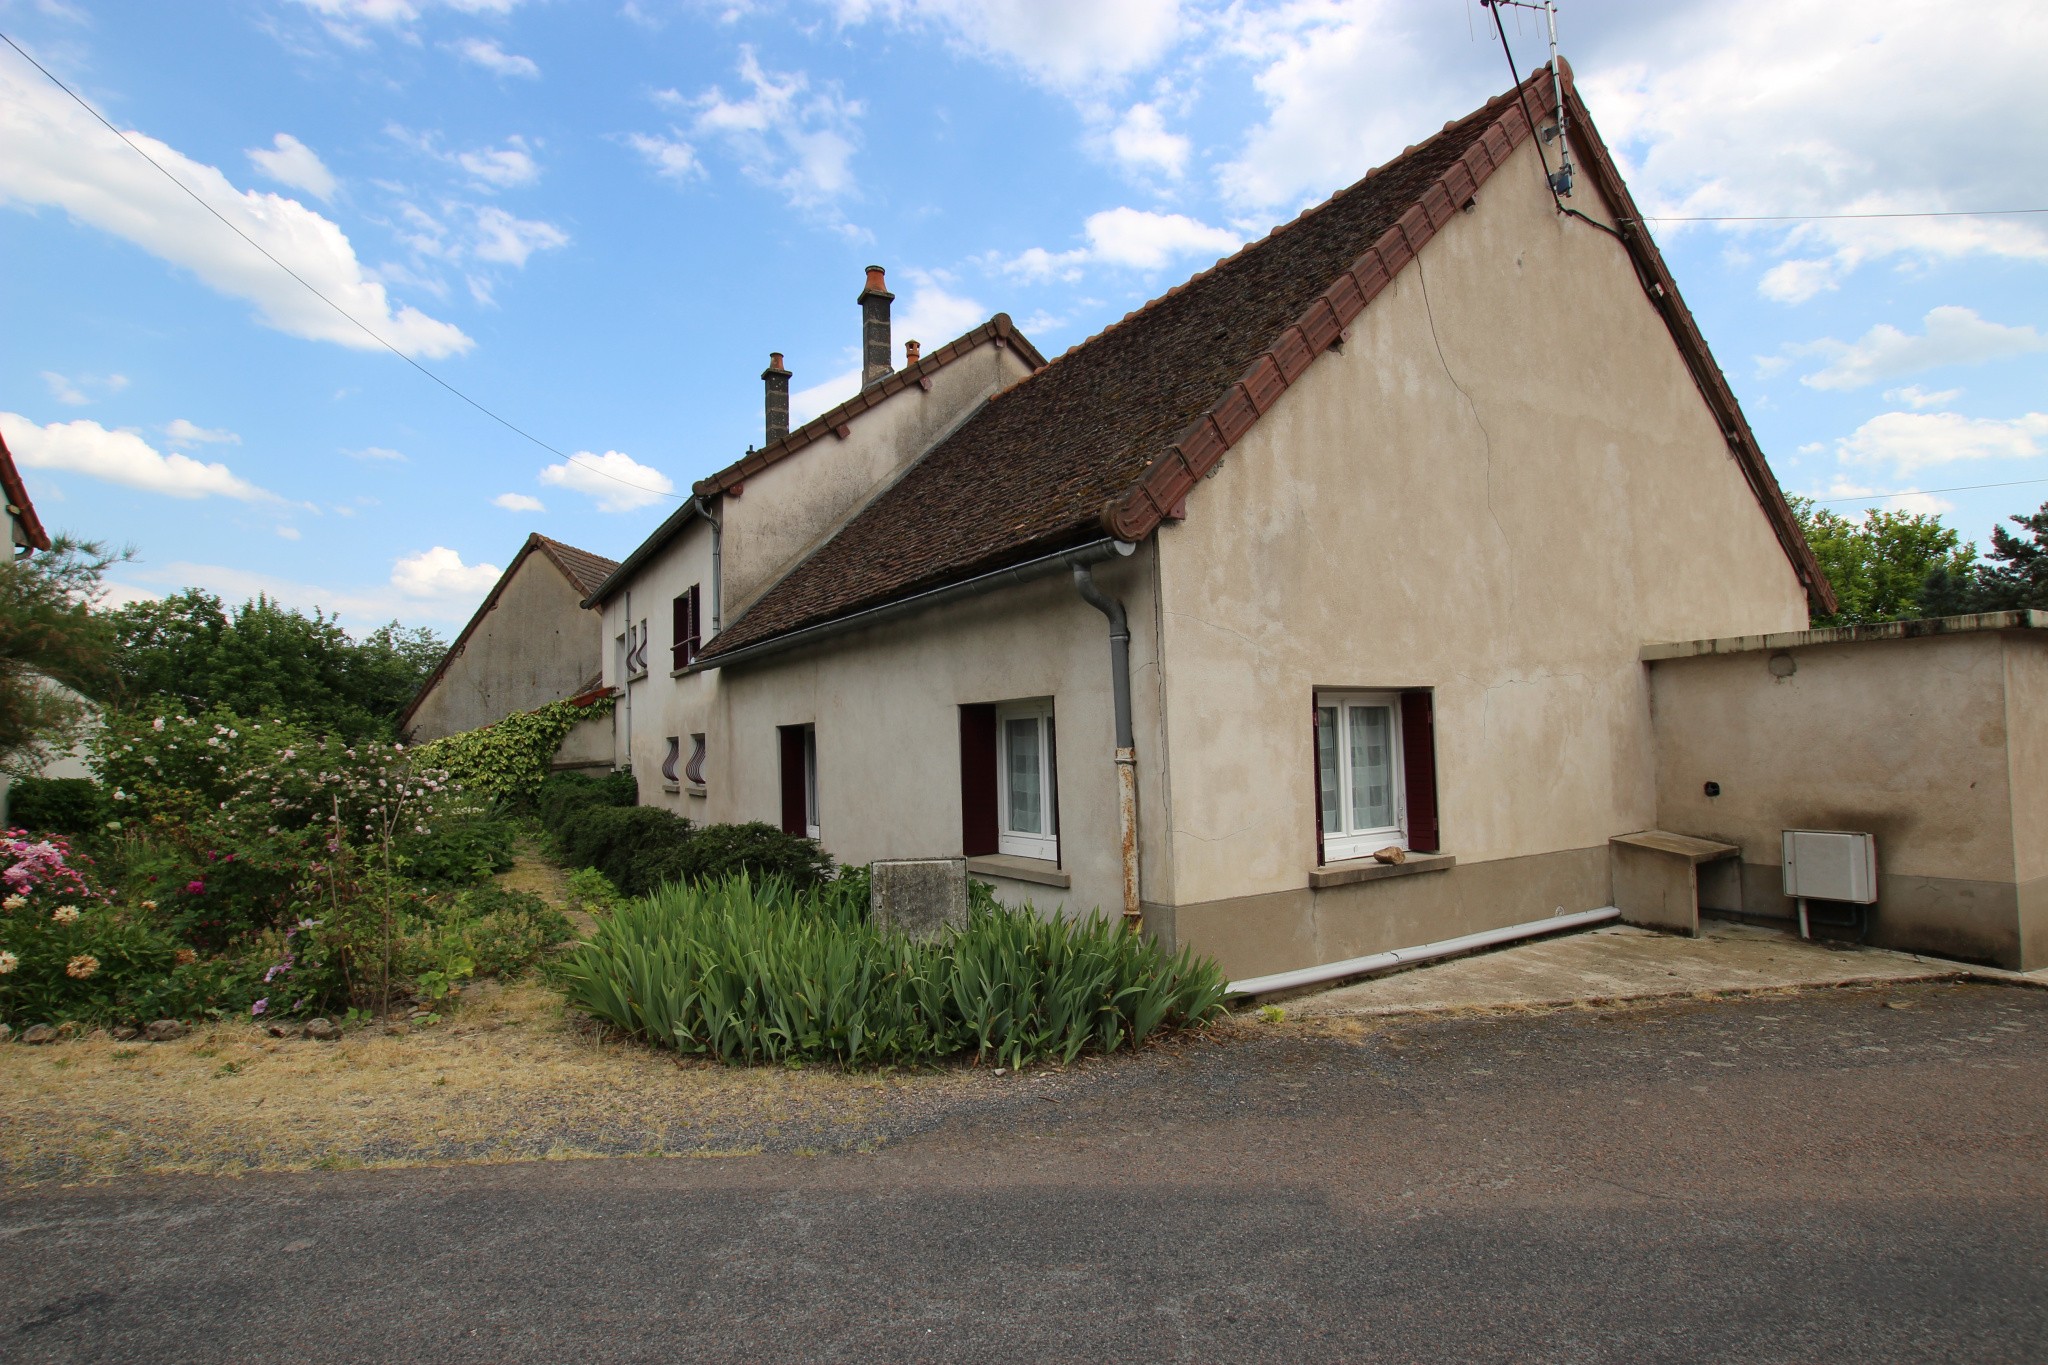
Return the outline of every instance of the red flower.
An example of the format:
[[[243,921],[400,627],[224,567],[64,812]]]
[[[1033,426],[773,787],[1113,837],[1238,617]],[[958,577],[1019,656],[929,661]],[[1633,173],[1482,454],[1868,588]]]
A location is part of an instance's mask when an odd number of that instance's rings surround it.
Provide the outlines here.
[[[187,893],[195,896],[204,894],[205,888],[205,881],[198,879],[189,881],[185,889]]]

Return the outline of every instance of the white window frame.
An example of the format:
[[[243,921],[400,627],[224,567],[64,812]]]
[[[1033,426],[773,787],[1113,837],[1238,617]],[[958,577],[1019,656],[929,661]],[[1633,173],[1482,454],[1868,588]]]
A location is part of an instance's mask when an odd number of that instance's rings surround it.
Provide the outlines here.
[[[806,836],[815,842],[821,838],[821,821],[819,801],[817,739],[815,724],[808,724],[802,727],[806,813]]]
[[[1318,721],[1314,762],[1318,793],[1322,793],[1323,771],[1321,743],[1322,711],[1336,709],[1335,756],[1337,760],[1336,789],[1339,805],[1334,833],[1330,828],[1327,802],[1322,802],[1324,824],[1320,832],[1325,863],[1366,857],[1389,845],[1407,848],[1406,820],[1405,759],[1402,746],[1402,706],[1400,693],[1361,691],[1318,691],[1314,698]],[[1393,824],[1369,828],[1353,827],[1350,794],[1352,782],[1351,707],[1384,706],[1389,712],[1390,783]]]
[[[1001,854],[1058,863],[1059,849],[1056,735],[1053,700],[1047,698],[1001,704],[996,707],[998,828],[998,849]],[[1038,753],[1040,805],[1037,834],[1013,830],[1011,799],[1009,728],[1011,721],[1035,721]]]

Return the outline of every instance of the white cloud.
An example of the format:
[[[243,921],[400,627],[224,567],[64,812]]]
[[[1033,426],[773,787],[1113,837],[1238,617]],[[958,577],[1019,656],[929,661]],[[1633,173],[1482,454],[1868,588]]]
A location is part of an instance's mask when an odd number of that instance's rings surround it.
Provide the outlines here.
[[[412,28],[426,10],[435,7],[433,0],[297,0],[298,4],[319,15],[329,33],[346,44],[359,48],[370,45],[369,30],[376,29],[397,33],[409,40],[413,40]],[[521,0],[440,0],[440,6],[466,14],[507,15],[519,4]]]
[[[1912,336],[1889,324],[1876,325],[1854,344],[1824,339],[1799,348],[1802,352],[1827,356],[1830,363],[1800,381],[1807,386],[1827,390],[1851,389],[1940,367],[1980,363],[2048,349],[2048,338],[2031,326],[2010,326],[1984,320],[1972,309],[1953,305],[1937,307],[1925,314],[1922,335]]]
[[[540,171],[525,139],[516,135],[508,138],[504,147],[487,147],[458,154],[455,161],[474,179],[491,188],[514,188],[533,184],[539,179]]]
[[[835,81],[814,88],[804,72],[771,72],[762,67],[751,48],[743,46],[738,72],[747,89],[732,97],[715,85],[687,103],[670,91],[659,97],[664,103],[686,103],[697,111],[691,127],[694,136],[720,141],[749,178],[780,191],[792,207],[824,210],[853,188],[851,162],[859,143],[858,121],[865,109],[859,101],[846,99]]]
[[[1954,510],[1954,504],[1948,500],[1926,493],[1912,492],[1903,494],[1893,493],[1867,486],[1838,475],[1830,483],[1824,501],[1835,502],[1852,498],[1869,500],[1864,510],[1874,509],[1925,515],[1941,515]],[[1859,516],[1850,519],[1863,520],[1867,518]]]
[[[324,202],[331,201],[337,188],[336,178],[315,152],[293,136],[280,132],[273,138],[273,148],[249,148],[246,154],[261,173],[286,186],[306,191]]]
[[[1965,461],[2031,458],[2042,454],[2048,438],[2048,413],[2029,413],[2013,419],[1972,418],[1948,412],[1928,413],[1891,412],[1875,416],[1837,443],[1836,452],[1843,463],[1864,466],[1887,466],[1900,476],[1909,477],[1922,470]]]
[[[671,136],[635,133],[626,135],[625,142],[639,153],[659,175],[676,180],[685,180],[705,173],[693,146],[682,138],[679,130],[671,129]]]
[[[1185,28],[1180,0],[837,0],[838,18],[846,26],[877,18],[903,26],[931,27],[945,33],[953,42],[985,57],[1016,64],[1039,83],[1070,92],[1098,82],[1115,81],[1154,65],[1170,50]]]
[[[203,444],[241,444],[241,438],[235,432],[224,429],[207,429],[180,417],[171,421],[165,428],[167,443],[176,446],[187,447]]]
[[[1219,257],[1236,250],[1243,242],[1236,232],[1207,225],[1185,215],[1121,207],[1092,214],[1083,224],[1087,245],[1058,253],[1035,247],[999,264],[1004,272],[1026,280],[1075,279],[1091,264],[1153,272],[1190,255]]]
[[[110,396],[125,389],[130,383],[126,376],[119,374],[100,376],[84,375],[73,377],[50,371],[43,371],[39,373],[55,400],[70,406],[83,406],[95,402],[94,390],[102,396]]]
[[[927,271],[912,268],[900,271],[898,283],[907,285],[892,312],[892,335],[899,364],[904,340],[919,340],[928,352],[981,324],[991,315],[981,302],[948,289],[946,279]],[[845,367],[819,382],[791,393],[791,419],[799,426],[858,393],[861,373],[860,353],[856,345],[844,354]]]
[[[662,501],[675,489],[670,478],[618,451],[607,451],[600,455],[582,451],[565,463],[546,466],[539,473],[540,482],[584,494],[596,501],[599,510],[607,512],[628,512]]]
[[[350,450],[342,452],[353,458],[361,460],[399,462],[408,462],[408,456],[394,449],[377,446],[370,446],[357,450]]]
[[[1898,389],[1886,390],[1883,396],[1886,401],[1906,404],[1917,410],[1946,405],[1961,396],[1962,390],[1958,388],[1935,391],[1927,391],[1916,385],[1909,385]]]
[[[465,61],[483,68],[498,76],[534,79],[539,77],[540,71],[537,63],[524,56],[505,52],[497,41],[469,37],[449,45],[450,49]]]
[[[298,528],[287,525],[279,525],[275,529],[277,535],[281,538],[291,541],[297,541],[302,538],[302,534]]]
[[[377,342],[227,230],[209,213],[56,88],[24,77],[19,63],[0,65],[0,202],[60,207],[76,220],[116,235],[193,274],[215,291],[253,303],[264,324],[294,336],[377,350]],[[342,229],[297,201],[266,193],[240,191],[221,173],[140,132],[127,136],[222,215],[339,306],[406,355],[436,358],[467,351],[474,343],[460,329],[409,307],[394,308],[383,285],[367,275]]]
[[[1841,278],[1848,268],[1843,262],[1833,258],[1799,259],[1782,262],[1766,271],[1759,281],[1758,289],[1763,296],[1774,301],[1791,304],[1803,303],[1820,293],[1838,289]]]
[[[485,593],[495,584],[501,573],[497,566],[487,564],[465,565],[458,551],[442,546],[395,560],[390,580],[392,586],[407,597],[428,599],[473,598]]]
[[[87,419],[41,426],[18,414],[0,411],[0,433],[22,467],[76,472],[101,480],[182,499],[222,496],[250,502],[275,500],[275,496],[232,473],[224,464],[200,462],[178,452],[166,455],[153,448],[134,430],[109,429]]]
[[[1873,0],[1847,7],[1818,0],[1729,0],[1726,4],[1643,7],[1610,46],[1625,60],[1579,62],[1587,97],[1647,213],[1679,215],[1841,214],[2030,207],[2012,200],[2017,188],[2048,180],[2048,109],[2038,97],[2041,69],[2048,60],[2048,12],[2029,0],[1977,0],[1967,15],[1919,0]],[[2048,223],[2013,217],[1725,224],[1799,258],[1799,269],[1766,273],[1765,296],[1793,303],[1831,286],[1862,264],[1887,257],[1921,260],[1983,255],[2038,261],[2048,259]]]
[[[1106,137],[1107,145],[1117,161],[1130,169],[1155,171],[1175,179],[1182,177],[1191,147],[1187,136],[1167,131],[1157,104],[1141,103],[1132,106]]]
[[[571,240],[566,233],[544,221],[520,219],[496,207],[484,207],[476,213],[477,240],[472,248],[475,258],[522,268],[533,251],[561,248]]]
[[[505,492],[491,499],[492,505],[507,511],[541,513],[546,511],[544,504],[538,499],[530,495],[513,492]]]

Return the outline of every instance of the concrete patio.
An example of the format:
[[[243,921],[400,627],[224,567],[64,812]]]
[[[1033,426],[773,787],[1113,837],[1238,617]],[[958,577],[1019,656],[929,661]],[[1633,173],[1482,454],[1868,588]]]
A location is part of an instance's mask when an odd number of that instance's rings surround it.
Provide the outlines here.
[[[1537,940],[1405,970],[1285,1001],[1288,1014],[1300,1017],[1425,1013],[1487,1008],[1587,1003],[1976,976],[2048,985],[2048,972],[2027,976],[1940,959],[1839,943],[1802,941],[1790,933],[1729,922],[1715,922],[1697,939],[1621,925]]]

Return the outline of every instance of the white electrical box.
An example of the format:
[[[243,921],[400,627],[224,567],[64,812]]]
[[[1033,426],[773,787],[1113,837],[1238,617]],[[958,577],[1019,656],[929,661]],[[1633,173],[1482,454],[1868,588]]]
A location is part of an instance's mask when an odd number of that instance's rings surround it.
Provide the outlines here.
[[[1784,894],[1789,897],[1872,905],[1878,898],[1873,836],[1867,833],[1809,830],[1786,830],[1782,832]]]

